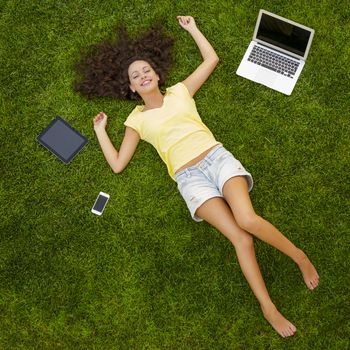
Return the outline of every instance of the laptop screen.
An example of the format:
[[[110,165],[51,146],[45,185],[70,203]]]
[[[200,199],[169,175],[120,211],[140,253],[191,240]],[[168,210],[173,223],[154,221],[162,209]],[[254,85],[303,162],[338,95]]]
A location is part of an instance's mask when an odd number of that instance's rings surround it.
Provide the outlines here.
[[[256,34],[256,38],[260,40],[303,57],[307,48],[311,32],[306,29],[300,27],[269,15],[263,12],[262,14],[259,27]]]

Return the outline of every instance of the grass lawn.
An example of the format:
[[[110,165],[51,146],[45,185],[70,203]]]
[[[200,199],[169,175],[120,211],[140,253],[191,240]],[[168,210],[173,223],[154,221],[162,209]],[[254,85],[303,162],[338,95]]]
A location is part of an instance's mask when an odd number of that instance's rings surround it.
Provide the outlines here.
[[[350,327],[349,283],[350,185],[349,171],[350,119],[349,110],[350,12],[347,0],[203,1],[144,1],[41,0],[33,1],[0,0],[0,59],[1,65],[0,110],[1,164],[0,209],[0,349],[262,349],[349,349]],[[112,35],[117,24],[124,22],[132,35],[160,20],[166,31],[175,37],[176,62],[167,85],[183,80],[200,63],[200,55],[189,34],[178,25],[175,19],[178,14],[194,15],[199,27],[212,43],[221,60],[215,72],[196,96],[197,107],[204,121],[217,137],[244,165],[253,175],[255,183],[251,196],[257,213],[273,223],[298,246],[305,250],[318,269],[321,279],[318,289],[312,292],[305,287],[299,271],[292,261],[264,243],[256,241],[257,256],[268,288],[276,305],[298,328],[297,334],[291,339],[281,339],[263,318],[259,306],[242,275],[232,245],[219,233],[207,224],[192,221],[173,181],[152,146],[142,142],[127,169],[120,175],[113,174],[103,157],[92,127],[92,117],[102,110],[109,115],[108,133],[118,148],[123,136],[123,122],[136,103],[108,99],[86,100],[73,92],[74,67],[81,49]],[[235,72],[252,36],[257,15],[260,7],[314,28],[315,36],[306,65],[292,95],[286,96],[237,76]],[[37,143],[36,137],[57,114],[62,116],[89,139],[89,145],[68,165],[64,165]],[[89,211],[100,190],[112,195],[103,216],[97,217]]]

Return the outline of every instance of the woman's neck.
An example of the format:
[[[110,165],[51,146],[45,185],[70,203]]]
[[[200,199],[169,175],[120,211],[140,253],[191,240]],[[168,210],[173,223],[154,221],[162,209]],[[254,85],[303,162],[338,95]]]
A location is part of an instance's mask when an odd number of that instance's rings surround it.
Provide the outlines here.
[[[148,94],[141,96],[144,102],[144,107],[143,111],[162,107],[163,103],[164,97],[158,88],[156,91],[151,92]]]

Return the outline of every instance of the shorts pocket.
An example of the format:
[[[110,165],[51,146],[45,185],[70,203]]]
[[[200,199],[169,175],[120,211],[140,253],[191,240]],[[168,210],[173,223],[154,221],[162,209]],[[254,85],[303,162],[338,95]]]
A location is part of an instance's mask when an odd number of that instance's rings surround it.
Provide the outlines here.
[[[181,192],[181,191],[185,185],[186,184],[186,180],[187,176],[184,174],[181,175],[176,179],[177,185],[178,190]]]

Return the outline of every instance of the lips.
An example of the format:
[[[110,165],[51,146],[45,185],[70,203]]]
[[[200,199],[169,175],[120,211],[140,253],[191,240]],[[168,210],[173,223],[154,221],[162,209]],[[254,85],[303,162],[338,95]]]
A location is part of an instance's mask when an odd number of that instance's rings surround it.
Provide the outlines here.
[[[152,80],[149,79],[144,81],[141,83],[141,86],[146,86],[150,84]]]

